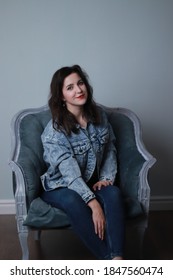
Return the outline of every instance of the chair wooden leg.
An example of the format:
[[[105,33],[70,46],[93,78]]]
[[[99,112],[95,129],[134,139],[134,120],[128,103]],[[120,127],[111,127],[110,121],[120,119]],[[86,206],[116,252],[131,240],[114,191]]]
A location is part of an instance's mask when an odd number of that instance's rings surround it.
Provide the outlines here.
[[[28,242],[28,231],[24,231],[26,232],[21,232],[18,234],[21,247],[22,251],[22,258],[23,260],[27,260],[29,259],[29,255]]]

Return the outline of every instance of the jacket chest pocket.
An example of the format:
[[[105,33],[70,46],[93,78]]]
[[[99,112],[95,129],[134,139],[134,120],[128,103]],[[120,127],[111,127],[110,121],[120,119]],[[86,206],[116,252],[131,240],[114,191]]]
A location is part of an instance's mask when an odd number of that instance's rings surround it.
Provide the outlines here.
[[[74,156],[76,159],[81,168],[85,168],[84,167],[86,164],[88,156],[88,153],[90,148],[90,144],[85,142],[86,143],[76,142],[74,143],[73,143],[72,147]]]
[[[81,156],[87,153],[90,147],[90,144],[88,143],[83,143],[79,142],[79,143],[77,142],[75,143],[73,143],[72,148],[75,156],[76,155],[81,155]]]

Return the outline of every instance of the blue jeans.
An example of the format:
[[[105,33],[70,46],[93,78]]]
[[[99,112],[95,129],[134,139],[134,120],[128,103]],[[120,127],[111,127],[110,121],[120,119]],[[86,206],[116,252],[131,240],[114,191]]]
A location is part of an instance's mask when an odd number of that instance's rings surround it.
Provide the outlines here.
[[[105,215],[106,223],[106,227],[104,240],[101,240],[95,233],[91,210],[83,200],[78,193],[74,191],[67,188],[59,188],[52,191],[47,192],[43,192],[42,197],[43,200],[54,207],[61,209],[67,214],[71,223],[73,229],[92,253],[96,256],[97,259],[105,259],[109,260],[117,256],[123,256],[124,234],[124,217],[123,204],[122,200],[121,193],[118,187],[110,185],[102,188],[94,192],[98,201],[101,205]]]

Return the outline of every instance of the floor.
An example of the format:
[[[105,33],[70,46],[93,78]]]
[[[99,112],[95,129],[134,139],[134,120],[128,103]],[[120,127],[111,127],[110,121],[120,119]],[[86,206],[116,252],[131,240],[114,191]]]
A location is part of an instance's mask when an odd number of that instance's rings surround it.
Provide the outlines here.
[[[83,244],[71,230],[54,230],[48,231],[46,230],[42,232],[40,241],[34,241],[34,232],[31,232],[29,239],[30,255],[30,259],[53,259],[72,260],[95,259],[92,255]],[[166,260],[173,259],[173,211],[154,211],[149,213],[149,224],[148,229],[145,236],[144,246],[143,259],[147,259]],[[14,215],[0,215],[0,260],[16,260],[21,259],[21,251],[17,233],[15,217]]]

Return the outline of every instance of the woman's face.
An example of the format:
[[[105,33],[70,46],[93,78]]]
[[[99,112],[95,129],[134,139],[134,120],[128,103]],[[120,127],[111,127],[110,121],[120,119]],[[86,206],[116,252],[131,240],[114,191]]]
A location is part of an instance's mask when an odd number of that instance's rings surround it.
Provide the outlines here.
[[[76,73],[72,73],[64,79],[63,87],[62,90],[63,96],[63,100],[66,104],[67,109],[72,112],[78,107],[80,107],[84,105],[86,103],[88,95],[87,89],[85,85],[80,76]]]

